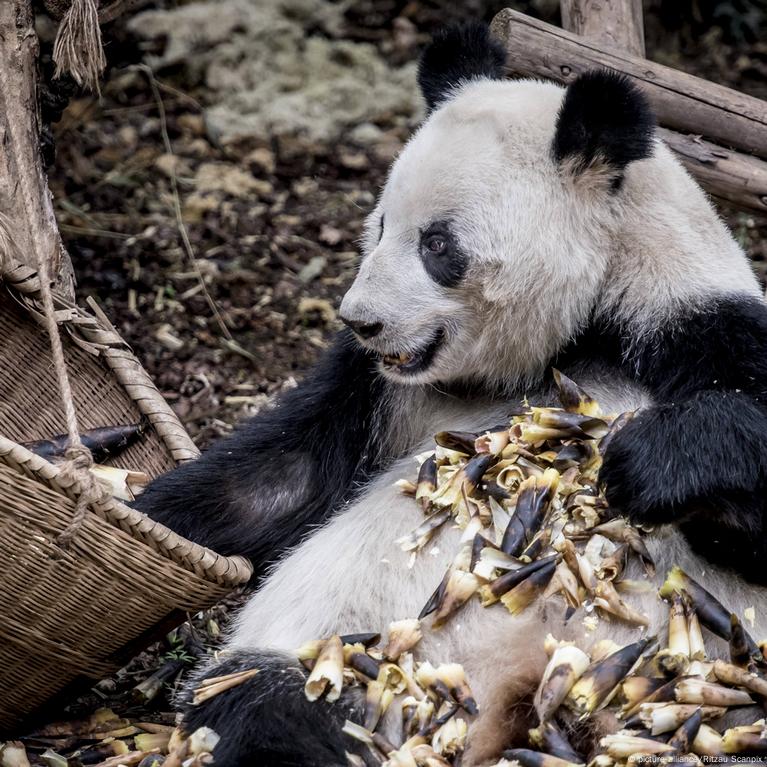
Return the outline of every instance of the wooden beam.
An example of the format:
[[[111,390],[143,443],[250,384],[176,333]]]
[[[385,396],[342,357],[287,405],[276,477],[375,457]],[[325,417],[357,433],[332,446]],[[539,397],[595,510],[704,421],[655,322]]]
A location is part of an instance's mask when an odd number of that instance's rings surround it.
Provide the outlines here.
[[[543,77],[567,84],[583,72],[598,68],[609,68],[625,73],[644,90],[662,125],[686,133],[699,134],[717,143],[767,158],[767,102],[673,69],[585,39],[512,10],[506,9],[498,13],[492,23],[494,35],[506,44],[509,54],[507,69],[509,75]]]
[[[0,0],[0,258],[10,258],[36,269],[38,254],[47,260],[50,274],[58,277],[58,289],[70,298],[73,294],[74,282],[71,264],[61,241],[54,214],[51,197],[41,159],[36,85],[38,44],[30,0]]]
[[[706,141],[697,136],[681,134],[661,127],[657,133],[675,153],[684,166],[711,195],[729,202],[738,207],[767,212],[767,163],[755,157],[736,152]]]
[[[561,0],[562,25],[564,29],[582,37],[603,43],[611,47],[623,48],[632,55],[643,57],[645,52],[643,13],[641,0]]]

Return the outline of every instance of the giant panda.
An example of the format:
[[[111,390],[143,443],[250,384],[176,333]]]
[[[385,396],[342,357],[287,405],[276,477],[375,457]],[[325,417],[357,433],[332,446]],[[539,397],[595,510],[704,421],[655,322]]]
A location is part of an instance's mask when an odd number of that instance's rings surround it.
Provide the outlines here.
[[[445,30],[424,51],[418,76],[429,114],[394,163],[377,205],[367,220],[358,275],[339,307],[346,329],[304,383],[197,460],[156,481],[139,500],[139,508],[194,540],[225,553],[244,553],[252,559],[260,586],[239,614],[226,644],[200,673],[208,677],[256,667],[262,671],[248,682],[199,706],[185,706],[186,728],[209,725],[222,736],[215,753],[215,765],[344,765],[353,745],[341,732],[343,719],[360,717],[360,701],[347,692],[335,705],[305,700],[305,674],[292,651],[309,639],[383,629],[391,621],[417,615],[455,553],[459,531],[444,530],[431,553],[411,568],[395,540],[418,524],[418,509],[393,483],[415,473],[414,455],[432,446],[432,435],[443,429],[481,430],[502,422],[523,396],[534,404],[553,404],[552,365],[576,380],[610,412],[639,411],[611,442],[601,474],[612,508],[653,529],[646,539],[661,572],[678,563],[735,611],[754,605],[760,637],[767,629],[765,507],[767,496],[767,308],[746,257],[703,193],[654,133],[654,119],[642,94],[624,77],[604,70],[581,75],[566,88],[540,80],[503,80],[504,51],[479,24]],[[543,636],[550,632],[590,644],[607,633],[618,642],[634,641],[637,629],[606,621],[589,637],[579,622],[561,626],[561,609],[546,605],[515,617],[471,603],[440,631],[426,631],[418,651],[433,662],[462,662],[481,710],[471,725],[464,766],[495,759],[513,736],[522,705],[544,664]],[[653,594],[638,604],[656,627],[665,622],[666,610]]]

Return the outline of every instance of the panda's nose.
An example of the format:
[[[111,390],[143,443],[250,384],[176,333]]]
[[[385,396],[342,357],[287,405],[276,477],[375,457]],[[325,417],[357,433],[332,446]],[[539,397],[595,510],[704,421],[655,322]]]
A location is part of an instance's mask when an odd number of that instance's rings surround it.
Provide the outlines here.
[[[369,340],[379,334],[383,328],[383,323],[379,322],[369,322],[354,320],[348,318],[340,314],[340,319],[349,327],[361,338],[365,340]]]

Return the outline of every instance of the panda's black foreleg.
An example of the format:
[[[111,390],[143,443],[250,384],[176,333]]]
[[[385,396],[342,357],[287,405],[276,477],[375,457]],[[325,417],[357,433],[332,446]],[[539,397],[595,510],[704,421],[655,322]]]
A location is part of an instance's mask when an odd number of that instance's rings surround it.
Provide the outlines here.
[[[667,321],[637,337],[630,326],[603,327],[600,347],[615,355],[620,369],[650,393],[657,404],[639,413],[608,447],[601,472],[609,502],[636,522],[650,524],[677,523],[694,548],[709,561],[732,568],[745,577],[760,583],[767,583],[767,570],[763,566],[767,553],[767,305],[758,296],[731,294],[677,308]]]
[[[213,753],[216,767],[337,767],[348,766],[347,753],[357,753],[365,760],[367,748],[342,732],[345,719],[361,722],[364,710],[364,699],[353,690],[344,692],[339,700],[331,704],[323,700],[309,702],[303,690],[308,675],[295,658],[286,654],[272,651],[235,651],[222,656],[221,660],[204,668],[190,683],[182,704],[184,730],[191,733],[200,726],[210,727],[221,737]],[[201,679],[257,668],[260,672],[247,681],[197,705],[192,703],[194,689]]]
[[[709,561],[735,569],[751,581],[767,583],[767,471],[767,413],[760,403],[747,394],[730,391],[701,391],[689,398],[670,404],[659,405],[642,411],[617,434],[607,450],[600,474],[611,506],[639,524],[653,525],[669,523],[678,524],[695,550]]]
[[[135,502],[136,508],[188,538],[226,555],[243,554],[253,561],[256,577],[284,550],[297,542],[310,525],[319,523],[352,492],[355,482],[374,472],[388,456],[383,455],[388,408],[387,385],[378,374],[375,361],[366,354],[347,331],[343,333],[303,382],[230,436],[216,444],[195,461],[183,465],[152,482]]]

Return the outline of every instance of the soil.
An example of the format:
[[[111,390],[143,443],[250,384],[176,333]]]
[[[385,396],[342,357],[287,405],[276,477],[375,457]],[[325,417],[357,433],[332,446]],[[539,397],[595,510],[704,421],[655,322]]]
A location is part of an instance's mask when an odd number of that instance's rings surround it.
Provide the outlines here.
[[[492,15],[505,4],[557,23],[556,1],[448,3],[437,0],[362,0],[352,3],[313,3],[309,0],[227,0],[235,20],[223,24],[220,0],[194,4],[161,2],[131,20],[122,19],[104,28],[110,65],[100,98],[77,93],[52,129],[56,155],[49,173],[60,227],[77,272],[79,297],[93,296],[135,351],[200,448],[225,435],[285,386],[292,386],[320,354],[339,325],[335,310],[355,271],[357,239],[391,161],[421,117],[413,64],[428,35],[448,20]],[[766,13],[762,2],[682,2],[654,0],[646,8],[648,57],[767,99],[767,44],[762,43]],[[187,666],[204,645],[214,645],[236,597],[143,654],[121,674],[65,708],[60,718],[79,716],[103,704],[122,713],[135,711],[134,685],[177,655]],[[767,269],[767,217],[722,208],[722,213],[752,258],[761,277]],[[292,39],[295,52],[278,50],[264,63],[260,46],[271,44],[253,19],[265,12]],[[149,706],[139,707],[137,716],[167,720],[176,674]],[[371,78],[360,92],[347,71]],[[51,22],[40,16],[42,39],[51,39]],[[312,109],[323,121],[321,130],[312,129]],[[320,61],[335,79],[322,83]],[[339,102],[333,96],[340,88],[346,96]],[[258,58],[261,69],[248,68]]]

